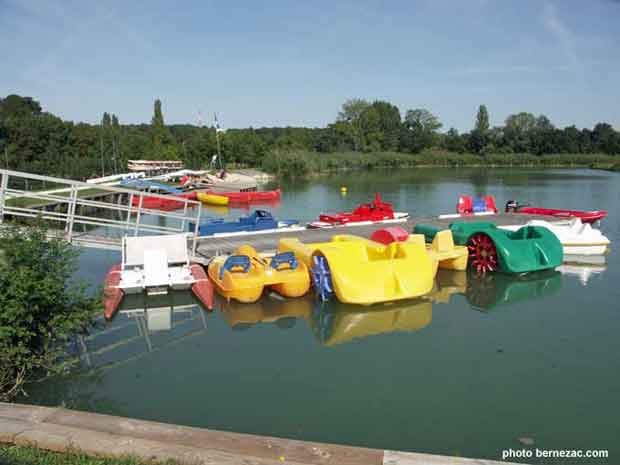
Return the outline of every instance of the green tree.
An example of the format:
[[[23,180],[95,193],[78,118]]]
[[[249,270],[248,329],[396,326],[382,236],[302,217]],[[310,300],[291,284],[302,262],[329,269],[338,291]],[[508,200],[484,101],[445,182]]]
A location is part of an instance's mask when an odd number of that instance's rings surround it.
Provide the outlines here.
[[[480,105],[477,113],[475,126],[471,133],[469,143],[470,141],[470,147],[473,152],[483,154],[487,153],[489,147],[487,147],[489,142],[489,116],[488,111],[485,105]]]
[[[432,147],[438,141],[438,135],[437,131],[442,127],[442,124],[436,116],[426,109],[414,109],[406,112],[400,139],[400,146],[402,150],[413,153],[418,153],[424,149]]]
[[[533,114],[525,112],[519,113],[508,116],[505,122],[504,134],[506,139],[506,143],[510,146],[513,152],[518,153],[529,153],[532,151],[531,142],[531,136],[533,131],[536,127],[536,118]]]
[[[18,95],[12,94],[0,100],[0,119],[12,117],[15,118],[22,118],[40,114],[42,109],[38,102],[30,97],[22,97]]]
[[[401,129],[401,117],[399,108],[389,102],[377,100],[372,103],[371,108],[376,115],[378,125],[377,138],[381,150],[388,151],[396,151],[399,146],[399,140]]]
[[[489,116],[487,108],[484,104],[479,106],[479,109],[477,114],[476,121],[475,129],[481,132],[481,133],[485,133],[489,130],[490,126],[489,121]]]
[[[151,121],[152,146],[151,155],[156,159],[174,159],[179,158],[179,150],[175,147],[170,147],[173,141],[171,134],[164,122],[164,118],[162,110],[162,105],[160,100],[156,99],[154,103],[154,114]]]
[[[62,368],[58,362],[67,342],[77,333],[85,331],[92,322],[95,313],[99,308],[98,299],[87,295],[84,287],[74,283],[73,278],[77,263],[77,252],[68,244],[57,239],[47,240],[43,228],[6,227],[0,230],[0,245],[1,249],[0,264],[0,400],[10,400],[22,392],[25,383],[37,377],[55,373]]]
[[[342,106],[341,110],[338,115],[337,121],[343,122],[348,124],[350,129],[350,137],[352,141],[354,151],[362,150],[365,143],[362,122],[363,115],[371,106],[368,101],[361,99],[348,99]]]

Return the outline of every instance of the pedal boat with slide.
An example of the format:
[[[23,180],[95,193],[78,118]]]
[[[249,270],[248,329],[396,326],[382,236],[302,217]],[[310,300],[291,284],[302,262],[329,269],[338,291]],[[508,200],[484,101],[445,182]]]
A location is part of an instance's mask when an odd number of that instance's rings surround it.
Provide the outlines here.
[[[190,290],[207,309],[213,309],[213,285],[209,280],[201,264],[190,262],[186,234],[169,235],[124,237],[122,241],[122,262],[112,267],[108,272],[105,279],[103,300],[104,306],[104,315],[107,320],[113,318],[126,294],[136,294],[144,292],[148,295],[166,294],[171,290]]]

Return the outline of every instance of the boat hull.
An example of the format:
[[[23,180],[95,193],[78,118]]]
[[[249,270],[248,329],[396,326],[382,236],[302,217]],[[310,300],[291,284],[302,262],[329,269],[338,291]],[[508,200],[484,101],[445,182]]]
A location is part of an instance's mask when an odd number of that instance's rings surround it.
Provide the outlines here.
[[[602,219],[607,216],[607,211],[583,211],[571,210],[551,209],[532,207],[521,207],[512,213],[519,214],[531,214],[551,216],[563,218],[579,218],[584,223],[594,223]]]
[[[109,320],[116,314],[124,296],[124,292],[118,287],[121,277],[121,265],[116,263],[108,272],[105,279],[104,286],[103,302],[104,308],[104,317]]]
[[[281,192],[280,189],[272,191],[259,191],[237,192],[208,192],[221,196],[226,197],[230,203],[246,203],[266,201],[265,202],[280,200],[281,196]]]
[[[205,272],[203,267],[197,263],[193,263],[190,268],[192,276],[195,281],[191,288],[192,292],[208,310],[213,310],[214,294],[213,284],[210,280]]]
[[[399,212],[395,212],[393,218],[389,219],[376,220],[350,221],[342,223],[343,222],[334,222],[318,221],[312,222],[307,224],[307,227],[313,229],[319,229],[339,227],[354,226],[366,225],[375,224],[387,224],[402,223],[407,221],[409,217],[409,213]]]
[[[515,231],[525,226],[538,226],[543,227],[551,231],[559,240],[563,247],[563,251],[565,255],[602,255],[606,253],[610,242],[608,238],[604,236],[600,230],[593,228],[588,224],[584,224],[578,219],[573,219],[569,223],[563,224],[558,224],[540,220],[532,220],[523,225],[502,226],[499,228],[511,231]]]
[[[203,193],[197,193],[197,199],[202,202],[210,205],[221,206],[227,206],[229,202],[229,198],[225,196],[217,194]]]

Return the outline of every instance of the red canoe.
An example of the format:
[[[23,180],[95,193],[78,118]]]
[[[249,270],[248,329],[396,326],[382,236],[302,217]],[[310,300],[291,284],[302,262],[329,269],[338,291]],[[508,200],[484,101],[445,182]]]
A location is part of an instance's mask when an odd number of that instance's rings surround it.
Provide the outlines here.
[[[183,203],[174,197],[181,197],[190,200],[196,200],[197,192],[193,191],[174,196],[170,196],[170,199],[152,196],[144,196],[142,203],[142,208],[153,209],[173,209],[183,207]],[[132,202],[132,207],[138,207],[140,202],[140,196],[134,195]]]
[[[238,192],[223,192],[209,191],[206,193],[227,197],[231,203],[247,203],[265,201],[270,201],[279,200],[281,196],[281,189],[270,191],[260,191]]]
[[[581,211],[571,210],[551,209],[532,207],[520,207],[512,213],[523,214],[527,214],[544,215],[567,218],[579,218],[584,223],[595,223],[608,215],[607,211]]]

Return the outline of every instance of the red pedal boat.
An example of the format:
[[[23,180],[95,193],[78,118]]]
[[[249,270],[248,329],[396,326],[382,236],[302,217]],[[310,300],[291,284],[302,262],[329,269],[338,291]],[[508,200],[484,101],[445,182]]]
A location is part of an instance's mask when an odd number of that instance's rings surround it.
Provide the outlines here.
[[[508,213],[542,215],[566,218],[579,218],[584,223],[594,223],[602,219],[607,216],[608,212],[599,210],[589,211],[554,209],[532,207],[525,205],[519,205],[519,203],[515,201],[508,201],[504,210]]]
[[[208,194],[212,194],[227,197],[231,203],[246,203],[266,201],[266,202],[279,200],[281,196],[281,189],[270,191],[257,191],[235,192],[227,192],[207,191]]]
[[[319,221],[309,223],[307,227],[314,228],[321,228],[351,225],[369,223],[388,223],[405,222],[410,215],[405,212],[394,212],[392,204],[387,202],[383,202],[379,194],[376,192],[374,201],[366,204],[362,204],[351,212],[342,212],[331,214],[327,213],[319,215]]]

